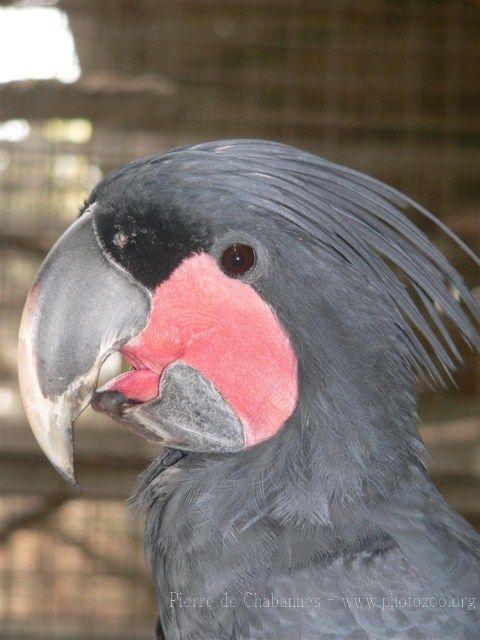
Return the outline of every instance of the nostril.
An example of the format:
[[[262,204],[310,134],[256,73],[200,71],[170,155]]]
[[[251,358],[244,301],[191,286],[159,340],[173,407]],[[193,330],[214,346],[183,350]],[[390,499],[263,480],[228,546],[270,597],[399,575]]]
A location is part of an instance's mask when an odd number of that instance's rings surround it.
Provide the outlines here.
[[[96,411],[106,413],[112,415],[118,415],[121,411],[121,407],[126,404],[137,404],[137,402],[133,401],[120,391],[114,390],[107,390],[105,391],[95,392],[91,402],[92,408]]]

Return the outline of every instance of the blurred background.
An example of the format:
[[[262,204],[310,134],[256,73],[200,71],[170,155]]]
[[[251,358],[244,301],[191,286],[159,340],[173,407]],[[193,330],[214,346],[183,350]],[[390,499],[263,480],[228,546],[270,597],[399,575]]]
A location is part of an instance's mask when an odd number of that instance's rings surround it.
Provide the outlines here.
[[[16,342],[21,308],[35,272],[49,246],[72,221],[90,188],[107,172],[131,160],[186,143],[226,137],[261,137],[287,142],[367,172],[403,190],[429,208],[478,251],[480,187],[480,1],[451,0],[50,0],[43,2],[0,2],[0,171],[2,330],[0,405],[2,422],[0,430],[0,638],[15,640],[147,639],[153,636],[155,604],[138,525],[124,506],[138,475],[154,452],[132,435],[87,410],[77,427],[78,475],[86,493],[77,498],[50,467],[30,433],[19,400],[16,375]],[[432,451],[432,474],[445,497],[480,529],[480,440],[478,418],[478,359],[465,349],[465,366],[458,374],[458,387],[435,395],[425,391],[422,404],[423,434]],[[472,264],[431,224],[418,220],[479,295],[480,282]],[[118,362],[108,362],[110,377]]]

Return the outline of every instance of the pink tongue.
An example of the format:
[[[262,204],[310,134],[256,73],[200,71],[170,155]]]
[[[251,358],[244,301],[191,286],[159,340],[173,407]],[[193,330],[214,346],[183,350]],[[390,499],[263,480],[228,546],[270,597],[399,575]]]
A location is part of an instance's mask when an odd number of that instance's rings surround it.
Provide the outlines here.
[[[158,396],[159,390],[160,375],[147,369],[140,369],[130,371],[117,377],[105,384],[102,390],[114,390],[122,392],[128,399],[143,402],[151,400]]]

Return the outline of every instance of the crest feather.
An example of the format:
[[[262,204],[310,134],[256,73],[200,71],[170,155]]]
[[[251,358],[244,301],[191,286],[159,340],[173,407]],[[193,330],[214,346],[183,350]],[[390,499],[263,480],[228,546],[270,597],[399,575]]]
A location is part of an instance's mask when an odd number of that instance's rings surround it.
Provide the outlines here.
[[[461,276],[429,239],[405,214],[409,210],[417,212],[434,223],[480,267],[480,260],[460,238],[429,211],[401,192],[369,176],[291,147],[271,142],[250,140],[234,140],[199,145],[173,151],[191,159],[199,170],[198,161],[213,174],[218,172],[235,176],[235,189],[248,189],[249,196],[307,233],[325,248],[340,255],[372,281],[393,300],[403,319],[402,330],[412,363],[435,383],[444,384],[445,375],[450,378],[461,358],[446,321],[454,327],[471,347],[480,348],[479,335],[475,325],[480,319],[480,308]]]

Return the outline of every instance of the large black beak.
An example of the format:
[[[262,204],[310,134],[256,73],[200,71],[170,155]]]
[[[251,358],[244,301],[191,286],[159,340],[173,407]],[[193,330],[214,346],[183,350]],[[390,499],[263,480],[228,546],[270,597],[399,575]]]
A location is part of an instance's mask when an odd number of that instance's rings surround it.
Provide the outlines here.
[[[114,263],[102,249],[96,234],[93,206],[68,229],[51,250],[39,271],[27,299],[20,328],[19,347],[19,380],[24,407],[32,429],[41,447],[51,462],[70,483],[77,487],[73,464],[73,422],[91,400],[96,384],[99,370],[104,360],[142,330],[149,318],[151,302],[149,292]]]

